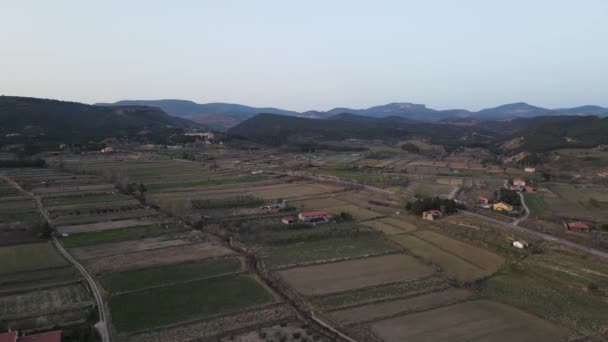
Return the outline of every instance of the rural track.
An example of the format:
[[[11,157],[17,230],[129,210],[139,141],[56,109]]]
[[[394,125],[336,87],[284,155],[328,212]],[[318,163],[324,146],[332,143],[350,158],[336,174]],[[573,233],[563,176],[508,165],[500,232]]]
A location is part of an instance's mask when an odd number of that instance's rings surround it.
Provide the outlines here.
[[[460,213],[478,218],[498,224],[508,229],[514,230],[534,235],[545,240],[554,242],[603,258],[608,258],[608,253],[589,247],[547,234],[543,233],[527,228],[519,226],[519,224],[528,218],[530,213],[529,209],[526,204],[522,194],[518,192],[519,195],[522,200],[522,205],[526,211],[526,215],[520,219],[512,223],[508,223],[480,214],[465,210],[459,210]],[[322,181],[332,182],[340,184],[348,184],[362,187],[368,190],[386,194],[394,194],[393,191],[383,189],[368,185],[364,185],[354,182],[338,179],[299,174],[275,172],[275,173],[295,176],[299,176],[311,179]]]
[[[95,324],[95,326],[103,342],[111,342],[109,333],[106,322],[107,322],[105,308],[102,296],[95,282],[83,266],[74,259],[63,247],[56,238],[54,232],[51,236],[53,244],[64,257],[77,268],[89,285],[90,288],[93,293],[98,308],[100,321]],[[31,192],[24,189],[12,179],[0,173],[0,178],[4,179],[15,187],[35,200],[36,206],[39,211],[43,216],[48,224],[51,225],[51,220],[49,214],[42,204],[40,197]]]
[[[96,328],[103,342],[111,342],[109,331],[107,327],[107,318],[103,298],[100,291],[91,275],[86,270],[83,266],[70,255],[56,238],[55,234],[52,234],[52,240],[54,245],[65,258],[76,267],[88,283],[91,290],[97,303],[98,311],[100,320],[95,325]]]
[[[534,230],[522,227],[513,223],[509,223],[505,222],[480,214],[465,210],[459,210],[459,212],[465,215],[472,216],[486,220],[500,225],[508,229],[530,234],[538,237],[545,240],[555,242],[576,249],[583,251],[596,256],[604,258],[608,258],[608,253],[582,245],[575,243],[565,239],[560,238],[547,234],[542,233]]]

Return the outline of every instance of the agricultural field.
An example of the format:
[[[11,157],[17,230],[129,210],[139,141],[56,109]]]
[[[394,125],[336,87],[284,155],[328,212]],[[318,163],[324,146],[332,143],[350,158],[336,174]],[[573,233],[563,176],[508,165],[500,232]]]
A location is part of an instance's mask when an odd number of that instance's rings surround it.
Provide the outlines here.
[[[99,280],[105,290],[111,293],[125,292],[139,289],[143,287],[155,287],[167,284],[200,279],[240,272],[243,271],[243,261],[238,258],[229,257],[216,260],[206,260],[159,267],[154,267],[122,272],[111,273],[100,277]]]
[[[591,221],[604,219],[608,219],[608,187],[593,186],[585,185],[577,185],[561,183],[548,183],[544,185],[551,191],[559,197],[548,196],[543,196],[541,201],[544,202],[544,209],[543,214],[555,217],[577,218]]]
[[[402,152],[399,147],[370,143],[371,151],[363,153],[282,153],[278,150],[235,151],[230,149],[187,150],[196,154],[195,162],[171,159],[180,157],[178,152],[119,154],[111,156],[79,157],[67,162],[68,168],[79,167],[94,175],[71,177],[47,172],[58,181],[47,186],[32,178],[27,183],[41,195],[50,212],[66,222],[59,229],[70,234],[60,240],[94,277],[102,288],[112,316],[112,330],[118,340],[151,341],[212,339],[225,341],[266,340],[324,340],[324,335],[301,325],[289,301],[281,302],[271,288],[310,306],[321,319],[357,340],[523,340],[527,338],[560,340],[578,336],[598,336],[607,327],[605,302],[601,299],[608,283],[608,271],[602,264],[565,252],[556,254],[553,246],[478,218],[454,214],[432,223],[399,213],[405,200],[416,194],[449,196],[461,187],[464,194],[476,187],[486,192],[501,186],[503,179],[523,170],[483,168],[475,151],[449,153],[418,140],[424,155]],[[142,209],[131,197],[104,189],[105,182],[123,179],[146,186],[145,205],[171,206],[181,202],[194,204],[182,212],[162,211],[183,218],[200,218],[203,239],[191,239],[188,227],[182,227],[163,216],[116,217],[110,209],[118,207],[131,213]],[[546,186],[558,196],[552,199],[541,192],[526,195],[534,217],[553,213],[555,201],[578,203],[578,211],[596,214],[606,202],[603,187],[550,183]],[[296,212],[256,213],[254,209],[282,198],[298,210],[325,210],[333,214],[349,212],[355,220],[316,226],[284,225],[279,220]],[[362,182],[372,182],[396,193],[393,197],[347,185],[311,180],[301,175],[314,173]],[[515,250],[510,244],[511,238],[526,238],[535,249]],[[395,175],[408,179],[406,188],[385,182]],[[94,222],[72,221],[72,217],[85,214]],[[347,169],[355,162],[362,170]],[[94,209],[107,209],[108,213],[94,213]],[[236,199],[253,199],[245,203]],[[269,170],[286,172],[273,174]]]
[[[447,306],[440,308],[383,320],[372,324],[371,329],[375,335],[385,341],[452,341],[456,340],[467,341],[480,340],[497,341],[531,341],[550,340],[554,341],[565,340],[570,334],[569,330],[558,325],[547,322],[527,313],[502,304],[484,301],[473,301],[465,303]]]
[[[353,325],[376,320],[386,317],[390,317],[402,314],[448,305],[467,300],[473,295],[470,291],[462,289],[449,289],[445,290],[403,299],[396,299],[334,311],[328,314],[331,320],[336,322],[341,325]]]
[[[67,262],[50,243],[43,242],[37,243],[0,247],[0,274],[4,274],[16,272],[24,272],[66,266]]]
[[[70,234],[67,236],[61,238],[62,244],[66,247],[74,247],[84,245],[90,245],[102,243],[115,242],[127,240],[132,240],[178,232],[184,230],[184,227],[182,227],[177,224],[164,224],[161,223],[153,225],[135,226],[125,228]]]
[[[357,257],[368,255],[377,255],[389,252],[396,251],[397,247],[391,244],[385,237],[380,234],[357,234],[353,233],[352,235],[332,238],[316,239],[308,241],[301,241],[288,244],[272,245],[267,245],[258,247],[258,251],[266,265],[272,268],[276,268],[281,266],[310,263],[315,261],[332,260]]]
[[[385,283],[400,282],[422,278],[433,274],[433,270],[410,256],[399,254],[393,254],[384,256],[365,258],[289,269],[279,272],[280,277],[297,291],[306,296],[312,296],[357,289],[358,288],[373,286]]]
[[[109,303],[114,325],[118,331],[134,331],[177,322],[194,318],[203,318],[214,315],[232,312],[249,307],[263,305],[273,301],[272,295],[252,277],[243,275],[227,277],[218,277],[163,287],[121,294],[110,297]]]
[[[439,247],[432,244],[418,237],[411,235],[395,235],[391,238],[415,255],[430,262],[440,268],[443,273],[462,281],[471,281],[483,277],[488,274],[484,270],[453,254],[443,250]]]

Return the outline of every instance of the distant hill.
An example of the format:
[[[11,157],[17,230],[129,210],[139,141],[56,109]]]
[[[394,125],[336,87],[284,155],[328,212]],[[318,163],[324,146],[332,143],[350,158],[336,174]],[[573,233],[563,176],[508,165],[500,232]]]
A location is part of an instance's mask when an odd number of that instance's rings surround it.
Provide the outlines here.
[[[120,101],[113,103],[99,103],[95,105],[108,106],[141,105],[157,107],[172,115],[191,120],[220,130],[224,130],[237,124],[240,122],[260,113],[268,113],[297,116],[299,113],[291,111],[274,108],[258,108],[238,104],[220,103],[215,103],[199,104],[191,101],[167,99],[168,100],[132,100]]]
[[[305,141],[336,141],[348,139],[371,139],[394,140],[414,137],[428,139],[436,143],[452,146],[470,146],[496,141],[498,134],[473,127],[462,127],[443,124],[421,122],[395,116],[380,118],[374,118],[366,116],[341,113],[324,120],[294,117],[271,114],[260,114],[242,122],[228,131],[229,135],[236,137],[242,137],[255,142],[277,146],[280,145]]]
[[[595,147],[599,145],[608,144],[608,118],[599,118],[595,116],[549,116],[545,117],[538,117],[530,119],[523,119],[511,124],[524,126],[512,133],[511,138],[523,138],[522,143],[519,149],[534,152],[544,152],[559,148],[570,147]]]
[[[127,137],[141,135],[146,132],[157,132],[162,130],[180,128],[202,128],[201,125],[182,118],[173,117],[155,107],[137,106],[119,106],[111,107],[95,106],[78,103],[44,99],[21,97],[0,96],[0,137],[20,135],[42,138],[48,140],[64,142],[76,142],[100,140],[107,137]]]
[[[521,102],[503,105],[474,112],[462,109],[435,110],[424,105],[405,102],[399,102],[362,109],[356,109],[340,107],[325,111],[314,110],[302,112],[290,111],[277,108],[260,108],[236,104],[218,103],[199,104],[191,101],[181,100],[130,100],[113,103],[98,104],[107,106],[124,105],[142,105],[158,107],[171,115],[177,116],[208,125],[216,129],[225,130],[260,113],[264,113],[316,119],[326,119],[339,114],[350,114],[375,118],[392,117],[399,117],[426,122],[440,122],[464,125],[483,120],[496,120],[522,118],[551,115],[587,115],[608,116],[608,109],[596,106],[586,106],[553,110],[534,106]]]

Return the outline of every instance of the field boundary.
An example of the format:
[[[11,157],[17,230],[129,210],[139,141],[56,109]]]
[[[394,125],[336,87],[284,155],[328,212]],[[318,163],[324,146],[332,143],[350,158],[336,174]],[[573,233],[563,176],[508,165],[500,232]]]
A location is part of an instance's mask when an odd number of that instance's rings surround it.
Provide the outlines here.
[[[392,251],[389,251],[376,254],[367,254],[358,256],[350,257],[345,257],[329,259],[311,261],[303,262],[295,264],[282,265],[275,267],[270,268],[271,271],[281,271],[295,268],[313,266],[333,263],[345,261],[349,261],[361,259],[365,259],[374,257],[378,257],[395,254],[403,254],[403,250],[396,250]],[[262,261],[265,258],[261,257]]]

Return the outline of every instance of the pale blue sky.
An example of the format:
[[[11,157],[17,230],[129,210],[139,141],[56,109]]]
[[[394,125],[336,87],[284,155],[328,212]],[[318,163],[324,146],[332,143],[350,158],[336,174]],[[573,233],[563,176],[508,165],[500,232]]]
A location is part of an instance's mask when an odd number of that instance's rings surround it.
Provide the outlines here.
[[[231,102],[259,106],[273,106],[296,110],[327,109],[338,106],[363,107],[394,102],[424,103],[431,107],[476,109],[518,101],[549,107],[595,104],[608,106],[608,1],[602,0],[442,0],[399,1],[309,0],[231,0],[201,1],[106,0],[102,1],[64,0],[0,0],[0,94],[54,98],[92,103],[128,99],[180,98],[203,102]]]

